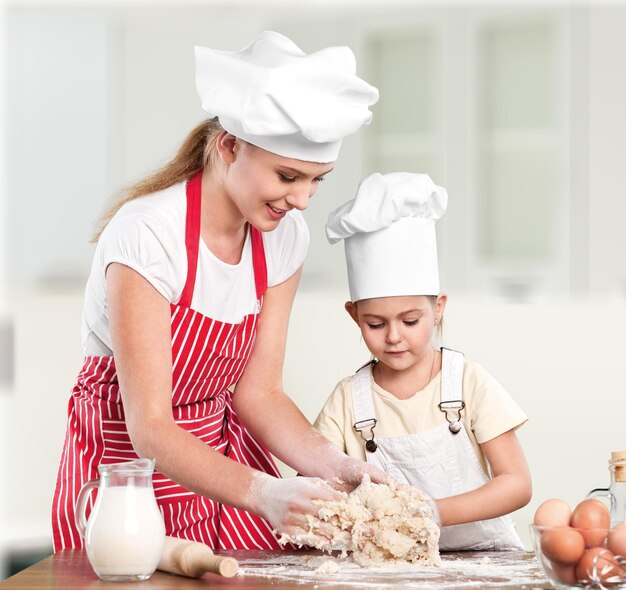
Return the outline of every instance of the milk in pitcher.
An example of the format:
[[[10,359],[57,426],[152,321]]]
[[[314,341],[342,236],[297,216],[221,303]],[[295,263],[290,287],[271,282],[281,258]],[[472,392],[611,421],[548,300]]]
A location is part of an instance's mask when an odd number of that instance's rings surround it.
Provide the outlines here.
[[[123,581],[147,580],[156,569],[161,556],[165,540],[165,526],[155,498],[152,482],[152,475],[155,463],[154,459],[136,459],[125,463],[98,465],[100,479],[94,479],[83,485],[77,499],[76,522],[79,532],[84,539],[88,559],[98,577],[104,580]],[[87,502],[97,487],[97,495],[90,517],[86,519]]]
[[[96,571],[102,577],[136,576],[140,578],[151,575],[155,570],[161,555],[163,547],[165,530],[161,514],[155,502],[152,487],[110,487],[94,505],[92,525],[87,527],[85,542],[89,560]]]

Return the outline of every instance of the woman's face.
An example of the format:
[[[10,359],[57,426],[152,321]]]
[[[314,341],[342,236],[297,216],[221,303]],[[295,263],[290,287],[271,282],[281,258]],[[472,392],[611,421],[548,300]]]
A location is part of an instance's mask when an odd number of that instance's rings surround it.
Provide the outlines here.
[[[232,201],[246,220],[261,231],[270,231],[275,229],[287,212],[292,209],[304,210],[325,175],[333,169],[333,163],[317,163],[287,158],[259,148],[236,138],[232,146],[232,161],[228,163],[225,181],[227,191]]]

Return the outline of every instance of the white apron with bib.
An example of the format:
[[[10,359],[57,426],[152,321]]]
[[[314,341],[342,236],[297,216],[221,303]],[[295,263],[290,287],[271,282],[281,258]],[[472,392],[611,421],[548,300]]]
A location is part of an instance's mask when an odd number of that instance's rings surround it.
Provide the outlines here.
[[[488,481],[468,436],[461,416],[465,406],[462,393],[462,382],[464,366],[464,354],[442,347],[441,394],[440,410],[446,415],[446,422],[440,426],[415,434],[392,437],[374,437],[374,427],[376,423],[373,401],[371,364],[364,367],[355,374],[352,381],[352,392],[355,415],[355,428],[366,442],[366,456],[367,462],[378,466],[397,480],[419,488],[434,499],[454,496],[476,489]],[[524,550],[523,546],[510,516],[506,515],[493,519],[443,527],[441,531],[440,550]],[[447,413],[454,411],[458,416],[457,420],[450,420]]]

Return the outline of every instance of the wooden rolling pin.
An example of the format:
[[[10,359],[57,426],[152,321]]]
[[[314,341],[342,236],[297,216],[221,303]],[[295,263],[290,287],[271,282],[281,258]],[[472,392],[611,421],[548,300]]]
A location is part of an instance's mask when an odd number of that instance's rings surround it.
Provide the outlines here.
[[[214,555],[212,550],[207,546],[201,543],[166,536],[163,552],[157,569],[180,575],[190,577],[199,577],[208,572],[216,573],[224,577],[234,577],[238,570],[238,562],[233,557],[222,557]]]

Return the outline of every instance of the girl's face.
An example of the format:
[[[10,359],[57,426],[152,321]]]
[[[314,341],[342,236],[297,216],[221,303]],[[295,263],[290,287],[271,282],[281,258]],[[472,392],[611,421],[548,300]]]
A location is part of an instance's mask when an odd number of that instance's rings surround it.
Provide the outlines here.
[[[230,159],[225,176],[225,186],[232,202],[246,220],[261,231],[270,231],[276,228],[287,212],[292,209],[304,210],[325,175],[333,170],[333,163],[318,163],[286,158],[244,142],[228,134],[232,139],[230,145]]]
[[[442,294],[438,296],[435,306],[427,296],[401,296],[370,299],[346,303],[346,310],[359,326],[366,344],[372,354],[391,369],[400,370],[408,369],[421,360],[430,351],[435,322],[440,322],[448,296]]]

